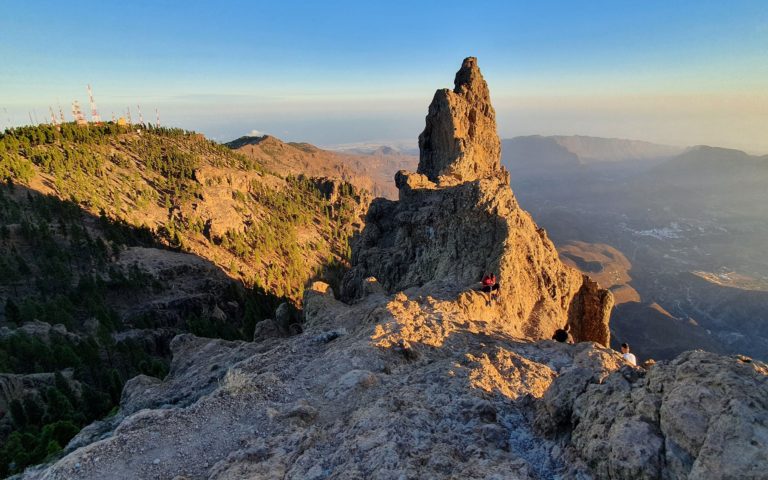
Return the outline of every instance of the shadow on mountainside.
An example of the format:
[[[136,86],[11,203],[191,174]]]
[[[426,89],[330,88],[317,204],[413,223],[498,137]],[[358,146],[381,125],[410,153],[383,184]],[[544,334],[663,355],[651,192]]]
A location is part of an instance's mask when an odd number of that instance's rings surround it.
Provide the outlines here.
[[[19,305],[26,299],[39,297],[45,300],[63,294],[74,296],[78,295],[77,285],[85,279],[102,281],[108,306],[120,313],[120,328],[177,328],[188,331],[183,324],[184,317],[224,319],[214,308],[223,309],[228,322],[243,330],[235,336],[218,334],[209,328],[194,333],[205,336],[251,339],[254,323],[274,316],[277,307],[291,301],[286,297],[277,295],[258,285],[246,286],[241,280],[233,278],[221,267],[200,256],[171,245],[165,227],[156,231],[145,226],[137,227],[105,215],[95,216],[73,202],[37,192],[22,184],[0,184],[0,249],[3,253],[0,282],[0,302],[4,306],[8,299]],[[337,288],[347,266],[337,261],[322,265],[318,274],[310,278],[307,283],[320,279]],[[291,305],[289,312],[294,321],[300,321],[300,311]],[[68,327],[81,328],[85,318],[76,318]],[[7,312],[0,310],[0,326],[8,323]],[[76,314],[88,315],[88,310],[76,310]]]
[[[221,268],[206,259],[168,246],[167,239],[147,227],[134,227],[122,221],[91,214],[73,202],[40,193],[25,186],[8,182],[0,185],[0,477],[42,461],[65,446],[78,429],[108,414],[120,401],[123,384],[139,374],[162,378],[167,374],[171,355],[170,343],[176,335],[189,332],[202,337],[252,340],[256,323],[274,317],[276,309],[288,300],[229,277]],[[300,322],[300,314],[287,303],[286,314],[290,323]],[[286,336],[291,330],[286,328],[279,333]],[[328,271],[340,268],[332,265]]]

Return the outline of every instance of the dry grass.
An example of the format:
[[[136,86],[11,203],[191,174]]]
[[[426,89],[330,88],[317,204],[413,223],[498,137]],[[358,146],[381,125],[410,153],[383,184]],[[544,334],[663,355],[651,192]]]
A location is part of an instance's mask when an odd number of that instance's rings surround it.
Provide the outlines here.
[[[223,378],[220,380],[219,385],[225,392],[231,395],[238,395],[247,393],[255,390],[255,387],[246,374],[239,370],[235,369],[229,369]]]

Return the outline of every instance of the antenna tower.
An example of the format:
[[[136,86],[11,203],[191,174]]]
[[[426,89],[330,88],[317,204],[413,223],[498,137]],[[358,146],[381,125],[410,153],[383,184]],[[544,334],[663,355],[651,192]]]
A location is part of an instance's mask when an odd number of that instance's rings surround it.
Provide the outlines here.
[[[143,115],[141,111],[140,105],[137,104],[137,108],[139,117],[139,122],[142,126],[144,123]]]
[[[76,99],[72,104],[72,111],[74,119],[77,125],[87,125],[87,122],[82,112],[79,102]]]
[[[88,83],[87,90],[89,98],[92,120],[93,123],[101,123],[101,120],[97,110],[96,103],[95,103],[91,86]]]
[[[130,126],[132,123],[130,108],[128,105],[127,110],[127,121]]]
[[[160,121],[159,112],[157,108],[155,108],[156,114],[156,128],[160,128]]]
[[[51,123],[59,132],[61,129],[61,127],[57,120],[56,114],[55,113],[51,106],[49,106],[49,110],[50,114]]]

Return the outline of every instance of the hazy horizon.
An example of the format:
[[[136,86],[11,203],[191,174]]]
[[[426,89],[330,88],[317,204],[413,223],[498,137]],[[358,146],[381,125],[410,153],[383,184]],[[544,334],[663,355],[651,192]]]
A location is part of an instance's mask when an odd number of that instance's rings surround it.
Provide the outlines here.
[[[509,138],[522,135],[580,135],[633,139],[680,146],[704,144],[738,149],[757,154],[768,154],[768,63],[764,61],[768,42],[768,11],[760,1],[669,4],[665,2],[622,3],[598,2],[575,6],[565,2],[546,2],[535,5],[491,1],[468,8],[460,2],[390,3],[385,6],[338,2],[332,6],[228,2],[220,6],[175,2],[134,2],[130,6],[75,2],[63,9],[53,2],[10,2],[0,23],[0,128],[29,124],[29,113],[45,123],[49,106],[71,118],[70,103],[76,98],[87,112],[86,84],[91,83],[102,119],[123,115],[128,106],[136,122],[140,105],[146,122],[153,122],[158,107],[161,123],[199,131],[218,141],[231,140],[255,130],[289,140],[331,145],[365,142],[415,142],[436,86],[452,87],[450,80],[465,56],[477,56],[493,97],[501,137]]]

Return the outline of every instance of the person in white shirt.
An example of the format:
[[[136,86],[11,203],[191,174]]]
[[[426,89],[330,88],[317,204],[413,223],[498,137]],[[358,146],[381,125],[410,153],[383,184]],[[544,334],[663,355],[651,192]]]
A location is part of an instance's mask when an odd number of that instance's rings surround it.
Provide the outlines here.
[[[637,366],[637,362],[635,354],[630,353],[630,346],[626,343],[622,343],[621,346],[622,358],[633,366]]]

